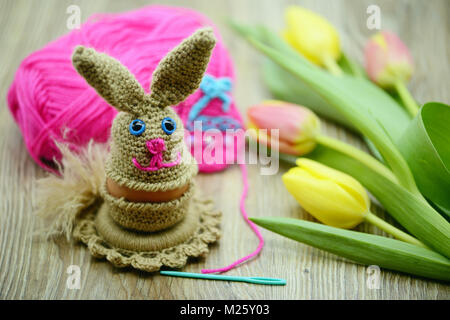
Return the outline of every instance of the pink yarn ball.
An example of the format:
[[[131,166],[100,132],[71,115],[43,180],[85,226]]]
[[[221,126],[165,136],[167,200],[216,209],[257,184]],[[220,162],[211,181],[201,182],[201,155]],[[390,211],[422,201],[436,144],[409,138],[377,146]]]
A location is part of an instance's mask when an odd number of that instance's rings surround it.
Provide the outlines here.
[[[152,72],[162,58],[185,38],[201,27],[210,26],[214,28],[218,42],[212,54],[207,73],[216,77],[228,77],[234,80],[233,66],[229,56],[216,29],[206,17],[192,10],[178,7],[150,6],[138,10],[120,14],[105,14],[92,16],[79,30],[75,30],[33,53],[22,62],[8,93],[8,105],[15,120],[21,129],[26,146],[33,159],[43,168],[52,170],[53,159],[60,160],[60,153],[53,141],[57,141],[67,144],[75,151],[93,139],[98,142],[106,142],[109,137],[111,123],[117,111],[106,103],[77,73],[71,64],[71,56],[75,46],[82,45],[104,52],[116,58],[129,69],[148,93]],[[190,108],[201,96],[202,92],[198,90],[175,108],[185,122]],[[204,114],[214,116],[221,102],[215,98],[205,110]],[[227,115],[242,123],[241,117],[233,102]]]

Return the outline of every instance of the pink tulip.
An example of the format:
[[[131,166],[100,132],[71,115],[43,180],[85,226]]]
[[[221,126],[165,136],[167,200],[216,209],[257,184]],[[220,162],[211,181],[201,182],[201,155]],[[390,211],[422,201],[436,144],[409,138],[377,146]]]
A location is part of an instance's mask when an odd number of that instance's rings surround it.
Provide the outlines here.
[[[394,88],[398,94],[404,106],[413,118],[418,113],[419,107],[407,88],[406,84],[409,80],[413,72],[413,61],[408,49],[396,35],[390,32],[384,31],[373,36],[367,44],[365,49],[366,67],[367,73],[372,81],[376,83],[381,87],[386,88]]]
[[[382,31],[373,36],[367,44],[365,50],[366,70],[371,80],[382,87],[386,88],[393,87],[398,81],[405,83],[410,79],[413,71],[413,61],[408,49],[402,41],[393,33],[386,31]]]
[[[271,141],[270,133],[272,129],[279,129],[279,151],[283,153],[295,155],[302,155],[308,153],[313,150],[316,144],[315,138],[319,132],[320,128],[320,122],[317,116],[307,108],[293,104],[277,101],[266,101],[259,105],[253,106],[248,109],[247,113],[249,120],[248,127],[256,130],[258,142],[266,145],[270,147]],[[259,129],[266,129],[266,132]]]

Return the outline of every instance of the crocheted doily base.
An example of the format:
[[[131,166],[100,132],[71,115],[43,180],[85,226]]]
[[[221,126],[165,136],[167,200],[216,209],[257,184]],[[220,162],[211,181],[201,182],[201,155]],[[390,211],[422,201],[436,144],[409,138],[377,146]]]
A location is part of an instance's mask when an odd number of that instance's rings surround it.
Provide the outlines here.
[[[130,267],[149,272],[154,272],[165,266],[172,268],[181,268],[185,266],[189,257],[203,257],[209,252],[208,245],[217,241],[220,237],[219,225],[221,220],[221,212],[214,210],[213,201],[201,199],[196,194],[192,200],[194,209],[199,210],[197,218],[198,225],[194,230],[192,236],[183,241],[178,244],[156,251],[137,251],[119,248],[114,246],[103,238],[98,231],[96,225],[96,217],[102,203],[96,204],[89,208],[77,219],[73,234],[74,239],[85,244],[92,255],[97,258],[104,258],[117,267]]]

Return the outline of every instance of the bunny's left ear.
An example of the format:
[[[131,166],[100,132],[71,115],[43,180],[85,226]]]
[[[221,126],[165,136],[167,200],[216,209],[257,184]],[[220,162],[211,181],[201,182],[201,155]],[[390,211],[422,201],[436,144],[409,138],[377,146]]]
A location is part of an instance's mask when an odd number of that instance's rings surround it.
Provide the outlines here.
[[[153,74],[150,97],[153,105],[161,107],[176,105],[184,100],[198,88],[208,64],[212,50],[215,46],[216,40],[211,28],[205,28],[197,31],[165,56],[161,61]]]
[[[146,96],[144,90],[135,78],[126,67],[122,65],[119,61],[103,53],[99,53],[91,48],[86,48],[82,46],[78,46],[74,51],[72,58],[72,62],[75,68],[78,72],[110,105],[121,111],[139,115],[144,110],[140,110],[146,102]]]

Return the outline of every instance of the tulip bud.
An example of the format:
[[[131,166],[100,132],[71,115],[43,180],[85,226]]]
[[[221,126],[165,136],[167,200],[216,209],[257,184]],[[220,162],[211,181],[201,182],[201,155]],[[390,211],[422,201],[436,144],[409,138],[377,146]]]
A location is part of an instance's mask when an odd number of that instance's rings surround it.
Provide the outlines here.
[[[364,221],[366,221],[378,227],[386,232],[403,241],[422,247],[426,247],[422,242],[401,230],[389,224],[375,215],[370,210],[370,201],[367,193],[363,186],[351,176],[306,158],[300,158],[296,160],[297,167],[291,169],[281,177],[287,189],[302,207],[317,219],[323,223],[333,227],[349,229],[354,227]]]
[[[395,34],[386,31],[382,31],[373,36],[367,44],[365,48],[366,70],[371,80],[384,88],[391,88],[398,82],[407,82],[411,77],[413,70],[413,61],[408,49],[400,39]]]
[[[326,66],[335,63],[340,56],[340,44],[338,32],[327,20],[313,12],[298,6],[290,6],[286,9],[285,18],[287,26],[283,33],[284,39],[307,59],[317,65],[322,66]]]
[[[359,182],[352,177],[346,174],[323,165],[310,159],[301,158],[296,161],[298,167],[293,168],[283,175],[282,179],[287,189],[299,203],[303,208],[324,224],[340,228],[352,228],[364,221],[365,217],[370,211],[370,203],[367,192]]]
[[[279,151],[283,153],[294,155],[302,155],[308,153],[313,150],[316,144],[315,138],[320,131],[320,120],[312,111],[304,107],[279,101],[266,101],[261,104],[251,107],[246,111],[249,119],[248,128],[255,129],[256,137],[259,143],[271,146],[271,139],[270,135],[272,129],[279,129]],[[263,132],[261,129],[267,129]]]

